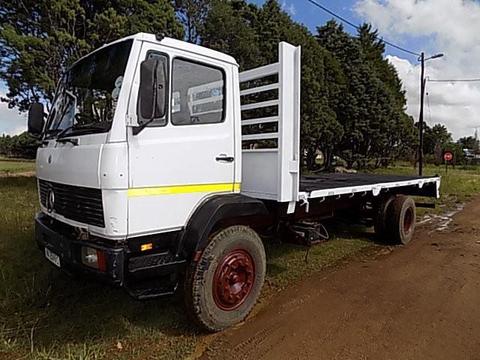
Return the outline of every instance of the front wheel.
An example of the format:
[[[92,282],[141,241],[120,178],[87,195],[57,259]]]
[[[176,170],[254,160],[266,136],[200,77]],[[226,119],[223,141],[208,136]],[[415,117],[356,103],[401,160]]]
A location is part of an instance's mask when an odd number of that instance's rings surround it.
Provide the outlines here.
[[[264,247],[258,235],[250,228],[246,226],[231,226],[214,235],[203,252],[198,262],[192,263],[186,276],[185,287],[185,299],[188,313],[193,320],[203,328],[209,331],[220,331],[241,322],[248,316],[260,294],[264,281],[266,269],[266,259]]]

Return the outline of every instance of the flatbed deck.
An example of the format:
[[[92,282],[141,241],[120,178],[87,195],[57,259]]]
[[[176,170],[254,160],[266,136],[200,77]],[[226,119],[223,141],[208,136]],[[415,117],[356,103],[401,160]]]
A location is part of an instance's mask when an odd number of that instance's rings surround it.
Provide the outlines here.
[[[401,188],[407,190],[407,194],[414,195],[439,197],[440,176],[430,177],[372,174],[362,173],[325,173],[315,175],[301,176],[299,189],[304,198],[313,198],[333,196],[361,193],[372,193],[375,197],[381,192],[396,188]]]

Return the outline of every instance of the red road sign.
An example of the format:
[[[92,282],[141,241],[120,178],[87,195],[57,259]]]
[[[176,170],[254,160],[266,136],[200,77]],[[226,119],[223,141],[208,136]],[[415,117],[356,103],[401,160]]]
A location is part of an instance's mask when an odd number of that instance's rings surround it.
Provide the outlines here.
[[[449,151],[448,151],[444,152],[444,153],[443,157],[446,162],[452,161],[454,156],[453,157],[453,153]]]

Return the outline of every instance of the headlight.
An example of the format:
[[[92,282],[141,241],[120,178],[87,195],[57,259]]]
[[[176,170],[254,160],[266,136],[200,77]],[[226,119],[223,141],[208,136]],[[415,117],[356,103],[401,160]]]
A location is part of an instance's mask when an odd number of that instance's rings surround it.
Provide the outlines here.
[[[89,247],[81,247],[81,260],[83,264],[87,266],[98,270],[106,273],[106,259],[105,252],[101,250],[96,249]]]

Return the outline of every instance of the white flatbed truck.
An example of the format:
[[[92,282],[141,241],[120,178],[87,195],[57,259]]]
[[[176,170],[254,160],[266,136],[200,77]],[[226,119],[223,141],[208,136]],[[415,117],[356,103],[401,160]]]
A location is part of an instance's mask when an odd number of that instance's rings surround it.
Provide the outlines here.
[[[63,76],[46,120],[41,103],[32,104],[29,114],[29,132],[41,138],[42,144],[37,153],[36,166],[41,211],[36,218],[36,241],[48,260],[69,273],[79,273],[123,287],[136,299],[146,299],[175,293],[181,283],[188,312],[199,325],[211,331],[221,330],[241,321],[247,316],[259,296],[265,278],[266,258],[260,235],[301,224],[305,243],[315,243],[319,231],[309,222],[334,216],[345,209],[371,219],[379,236],[396,243],[408,243],[415,229],[415,204],[409,195],[439,197],[439,177],[412,177],[357,174],[329,174],[301,177],[300,172],[300,48],[283,42],[279,44],[279,62],[239,73],[235,59],[225,54],[192,44],[141,32],[108,44],[77,61]]]

